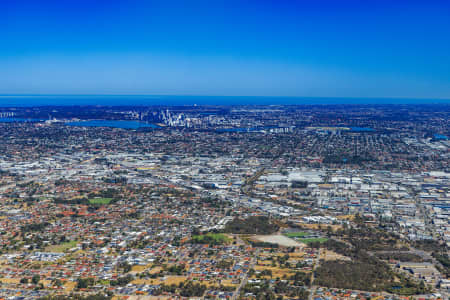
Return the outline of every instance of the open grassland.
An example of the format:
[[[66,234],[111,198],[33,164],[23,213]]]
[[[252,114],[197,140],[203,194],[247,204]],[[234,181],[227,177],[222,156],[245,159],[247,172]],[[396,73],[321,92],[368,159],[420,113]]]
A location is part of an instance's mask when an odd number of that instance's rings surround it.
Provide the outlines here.
[[[322,259],[326,261],[345,260],[351,260],[349,257],[339,254],[333,251],[324,249],[321,253],[321,255],[320,259]]]
[[[149,271],[149,274],[155,274],[159,273],[162,269],[162,267],[158,266],[153,268]]]
[[[92,198],[94,199],[89,199],[89,203],[92,204],[106,205],[109,204],[112,200],[112,198]]]
[[[0,278],[0,282],[2,283],[9,284],[19,284],[20,282],[20,278]]]
[[[77,284],[77,282],[73,281],[67,281],[65,282],[63,287],[64,287],[65,292],[71,292],[74,288],[75,290],[75,288]]]
[[[133,265],[131,271],[132,272],[136,273],[140,273],[143,272],[151,267],[151,264],[147,265]]]

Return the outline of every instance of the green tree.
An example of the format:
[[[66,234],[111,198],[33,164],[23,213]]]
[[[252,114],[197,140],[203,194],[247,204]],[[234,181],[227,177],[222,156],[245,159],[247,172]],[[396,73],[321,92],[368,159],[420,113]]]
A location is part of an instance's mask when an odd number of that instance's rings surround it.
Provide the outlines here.
[[[33,284],[38,284],[40,280],[40,275],[34,275],[31,280]]]

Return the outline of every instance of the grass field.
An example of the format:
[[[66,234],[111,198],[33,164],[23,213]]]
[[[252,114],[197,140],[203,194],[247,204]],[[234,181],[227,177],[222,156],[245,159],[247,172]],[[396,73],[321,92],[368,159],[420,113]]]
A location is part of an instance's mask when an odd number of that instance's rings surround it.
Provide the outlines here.
[[[112,200],[112,198],[92,198],[94,199],[89,199],[89,203],[92,204],[98,204],[102,205],[109,204]]]
[[[222,244],[230,242],[231,240],[229,237],[224,234],[218,233],[206,233],[208,234],[200,235],[196,235],[192,236],[192,240],[196,243],[201,243],[210,244],[208,243]]]
[[[70,241],[58,245],[54,245],[46,247],[46,251],[51,252],[64,252],[69,249],[76,247],[78,241]]]
[[[308,235],[308,233],[304,232],[293,232],[289,233],[285,233],[284,235],[290,238],[301,238]]]
[[[108,280],[100,280],[99,279],[98,284],[106,286],[109,286],[110,285],[110,281]]]
[[[299,239],[300,242],[307,244],[314,242],[324,243],[325,242],[329,239],[325,238],[305,238],[303,239]]]

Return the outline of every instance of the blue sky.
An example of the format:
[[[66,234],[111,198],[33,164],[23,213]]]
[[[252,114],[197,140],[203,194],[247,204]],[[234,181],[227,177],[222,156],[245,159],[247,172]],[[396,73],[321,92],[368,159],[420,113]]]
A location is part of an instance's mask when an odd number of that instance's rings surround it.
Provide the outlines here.
[[[271,96],[450,98],[450,1],[383,1],[329,1],[321,0],[301,1],[189,0],[183,1],[93,0],[67,0],[49,1],[1,0],[0,8],[0,94],[153,94]]]

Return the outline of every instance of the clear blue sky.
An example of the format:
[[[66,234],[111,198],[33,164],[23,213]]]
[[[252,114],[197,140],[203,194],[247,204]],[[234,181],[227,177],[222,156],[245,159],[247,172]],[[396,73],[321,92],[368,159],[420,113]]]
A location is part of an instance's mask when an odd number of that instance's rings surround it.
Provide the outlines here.
[[[335,97],[375,97],[450,98],[450,1],[380,0],[347,1],[343,0],[278,1],[190,0],[183,1],[93,0],[1,0],[0,8],[0,94],[149,94]]]

